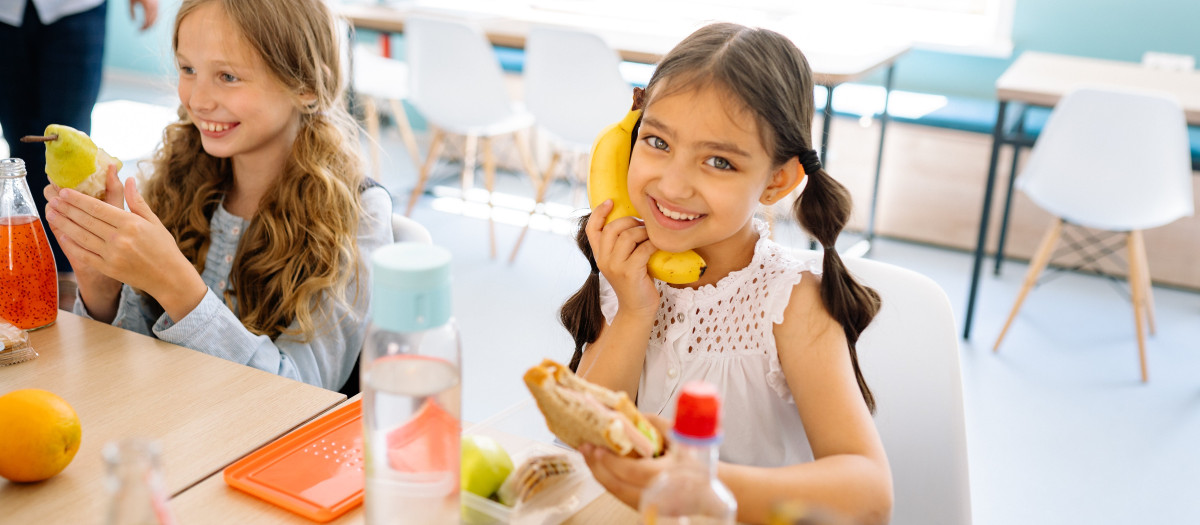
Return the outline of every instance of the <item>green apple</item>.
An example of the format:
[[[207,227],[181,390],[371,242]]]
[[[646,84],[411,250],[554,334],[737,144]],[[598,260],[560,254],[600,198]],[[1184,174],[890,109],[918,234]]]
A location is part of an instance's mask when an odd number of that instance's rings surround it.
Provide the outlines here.
[[[461,489],[485,498],[489,497],[497,491],[514,467],[512,460],[507,451],[493,438],[480,435],[468,435],[461,438]]]

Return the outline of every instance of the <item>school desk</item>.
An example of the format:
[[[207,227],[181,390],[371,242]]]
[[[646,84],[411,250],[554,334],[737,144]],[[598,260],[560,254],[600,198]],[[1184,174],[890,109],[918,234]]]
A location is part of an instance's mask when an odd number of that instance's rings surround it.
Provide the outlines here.
[[[65,399],[76,410],[82,426],[82,443],[72,462],[59,475],[38,483],[13,483],[0,478],[0,521],[7,523],[100,523],[108,499],[102,448],[109,441],[132,437],[150,438],[161,445],[161,466],[168,495],[176,495],[218,472],[237,459],[297,427],[345,399],[342,395],[61,311],[54,325],[30,333],[32,344],[39,355],[35,360],[0,368],[0,393],[27,388],[45,389]]]
[[[243,525],[307,524],[313,522],[294,513],[228,486],[221,472],[217,472],[193,487],[174,497],[169,503],[178,522],[193,525],[237,523]],[[464,433],[493,434],[499,432],[505,433],[509,439],[501,444],[532,440],[548,446],[554,439],[529,395],[523,400],[476,424],[465,424]],[[614,523],[634,523],[638,519],[634,511],[606,492],[602,492],[565,521],[563,525],[608,525]],[[364,511],[361,505],[328,523],[335,525],[360,525],[364,523]],[[590,473],[585,472],[594,488],[593,495],[600,490],[599,485],[590,480]],[[348,403],[360,398],[361,394],[350,399]],[[582,490],[575,493],[580,498]]]

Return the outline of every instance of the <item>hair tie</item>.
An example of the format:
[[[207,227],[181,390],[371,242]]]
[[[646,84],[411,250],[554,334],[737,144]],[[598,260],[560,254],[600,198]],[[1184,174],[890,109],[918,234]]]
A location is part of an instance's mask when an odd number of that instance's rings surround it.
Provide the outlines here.
[[[633,87],[633,99],[631,108],[631,112],[633,110],[643,109],[645,102],[645,90],[640,87]]]
[[[812,149],[809,149],[799,155],[799,161],[803,168],[804,168],[805,174],[814,174],[821,170],[822,166],[817,151]]]

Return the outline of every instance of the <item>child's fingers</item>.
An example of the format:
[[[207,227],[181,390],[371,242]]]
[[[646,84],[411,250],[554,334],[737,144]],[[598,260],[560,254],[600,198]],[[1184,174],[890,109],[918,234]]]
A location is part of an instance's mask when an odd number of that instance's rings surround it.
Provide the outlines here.
[[[52,225],[52,230],[60,241],[67,239],[86,250],[97,254],[105,242],[87,226],[80,224],[83,220],[93,225],[97,223],[109,226],[96,220],[71,205],[64,205],[56,198],[46,208],[47,221]]]
[[[640,243],[629,256],[629,262],[644,271],[648,272],[647,266],[650,258],[658,249],[648,238],[645,241]]]
[[[49,184],[44,187],[43,193],[46,200],[48,202],[54,198],[57,197],[61,188],[53,184]]]
[[[113,206],[119,209],[124,209],[124,204],[122,184],[118,175],[117,165],[111,164],[106,175],[105,194],[104,201]]]
[[[140,194],[137,188],[135,178],[129,178],[125,184],[125,194],[126,202],[128,202],[130,211],[154,224],[161,224],[157,217]]]
[[[639,226],[626,229],[620,232],[615,239],[613,252],[625,258],[634,252],[639,245],[648,239],[648,234],[645,227]]]

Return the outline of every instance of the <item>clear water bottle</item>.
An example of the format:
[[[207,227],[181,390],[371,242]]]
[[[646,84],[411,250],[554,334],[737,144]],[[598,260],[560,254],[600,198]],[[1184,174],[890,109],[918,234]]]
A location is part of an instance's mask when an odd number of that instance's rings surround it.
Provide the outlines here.
[[[0,316],[19,328],[30,330],[51,325],[55,322],[58,309],[58,282],[54,256],[27,182],[25,164],[20,158],[0,159]]]
[[[107,443],[102,451],[106,465],[106,483],[109,493],[109,500],[104,521],[105,525],[174,525],[173,515],[168,505],[168,499],[159,462],[161,457],[157,442],[141,439],[131,438]]]
[[[366,478],[365,509],[367,524],[426,524],[459,523],[459,471],[461,419],[461,354],[459,333],[451,315],[451,255],[447,250],[430,244],[400,243],[382,247],[372,255],[372,320],[362,352],[360,375],[363,403]]]
[[[717,478],[720,409],[721,403],[719,393],[713,385],[701,382],[689,382],[683,386],[678,402],[668,457],[671,465],[655,477],[642,493],[639,508],[641,523],[647,525],[685,524],[696,525],[732,525],[736,522],[737,504],[731,492]]]

